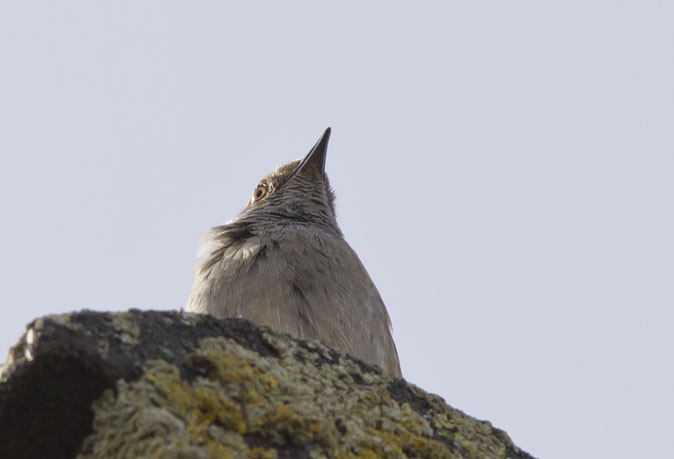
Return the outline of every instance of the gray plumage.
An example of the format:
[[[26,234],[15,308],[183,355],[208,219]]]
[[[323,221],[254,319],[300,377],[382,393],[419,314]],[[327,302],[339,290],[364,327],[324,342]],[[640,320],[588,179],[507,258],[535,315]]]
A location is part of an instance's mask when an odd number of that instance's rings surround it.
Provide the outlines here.
[[[334,196],[324,169],[330,128],[302,161],[293,161],[281,166],[261,180],[248,205],[235,219],[225,225],[212,228],[203,236],[201,250],[202,260],[196,270],[194,284],[186,311],[210,314],[217,317],[242,317],[300,338],[320,340],[329,346],[345,351],[371,364],[376,364],[394,376],[401,377],[401,372],[396,349],[390,332],[391,324],[384,304],[375,286],[357,255],[344,239],[336,221],[334,206]]]

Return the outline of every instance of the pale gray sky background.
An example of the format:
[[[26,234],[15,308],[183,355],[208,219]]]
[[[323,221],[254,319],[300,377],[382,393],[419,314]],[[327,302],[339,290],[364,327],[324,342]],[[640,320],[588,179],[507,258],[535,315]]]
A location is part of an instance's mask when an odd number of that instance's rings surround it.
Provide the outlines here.
[[[2,307],[0,349],[3,355],[34,317],[84,308],[107,310],[180,308],[189,296],[199,234],[237,215],[259,179],[279,164],[305,155],[327,125],[334,128],[326,166],[337,195],[338,218],[347,239],[361,256],[389,308],[405,377],[460,409],[506,430],[520,447],[541,458],[664,457],[671,452],[673,396],[674,216],[674,4],[665,1],[295,2],[5,1],[0,4],[0,231]]]

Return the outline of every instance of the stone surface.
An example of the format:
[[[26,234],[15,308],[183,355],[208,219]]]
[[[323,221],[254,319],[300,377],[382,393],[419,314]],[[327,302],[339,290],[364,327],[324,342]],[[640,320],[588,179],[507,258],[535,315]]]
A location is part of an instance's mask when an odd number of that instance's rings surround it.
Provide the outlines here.
[[[23,458],[47,457],[52,458],[207,458],[216,457],[299,458],[330,457],[351,458],[408,457],[433,458],[528,458],[532,457],[514,445],[506,433],[448,406],[442,399],[316,342],[299,341],[240,319],[216,319],[182,312],[131,311],[123,313],[84,312],[40,318],[31,323],[4,363],[0,377],[0,457]]]

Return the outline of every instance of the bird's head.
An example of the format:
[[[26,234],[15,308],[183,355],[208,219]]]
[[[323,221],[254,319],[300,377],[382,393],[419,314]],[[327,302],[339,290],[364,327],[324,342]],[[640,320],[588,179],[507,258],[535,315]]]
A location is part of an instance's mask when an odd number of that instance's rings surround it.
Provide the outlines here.
[[[318,225],[333,228],[339,231],[337,226],[334,203],[334,195],[325,171],[327,147],[332,129],[328,128],[304,159],[292,161],[282,165],[259,181],[258,185],[254,190],[247,207],[242,212],[236,220],[267,224],[273,223],[278,224]]]

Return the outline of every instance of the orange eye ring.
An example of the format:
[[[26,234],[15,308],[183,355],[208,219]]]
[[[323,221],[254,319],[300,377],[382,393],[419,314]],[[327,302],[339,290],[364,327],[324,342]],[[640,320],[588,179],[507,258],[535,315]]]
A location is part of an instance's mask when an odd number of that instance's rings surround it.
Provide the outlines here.
[[[253,193],[253,199],[254,201],[258,201],[262,199],[267,195],[268,191],[267,186],[264,184],[259,184],[256,188]]]

